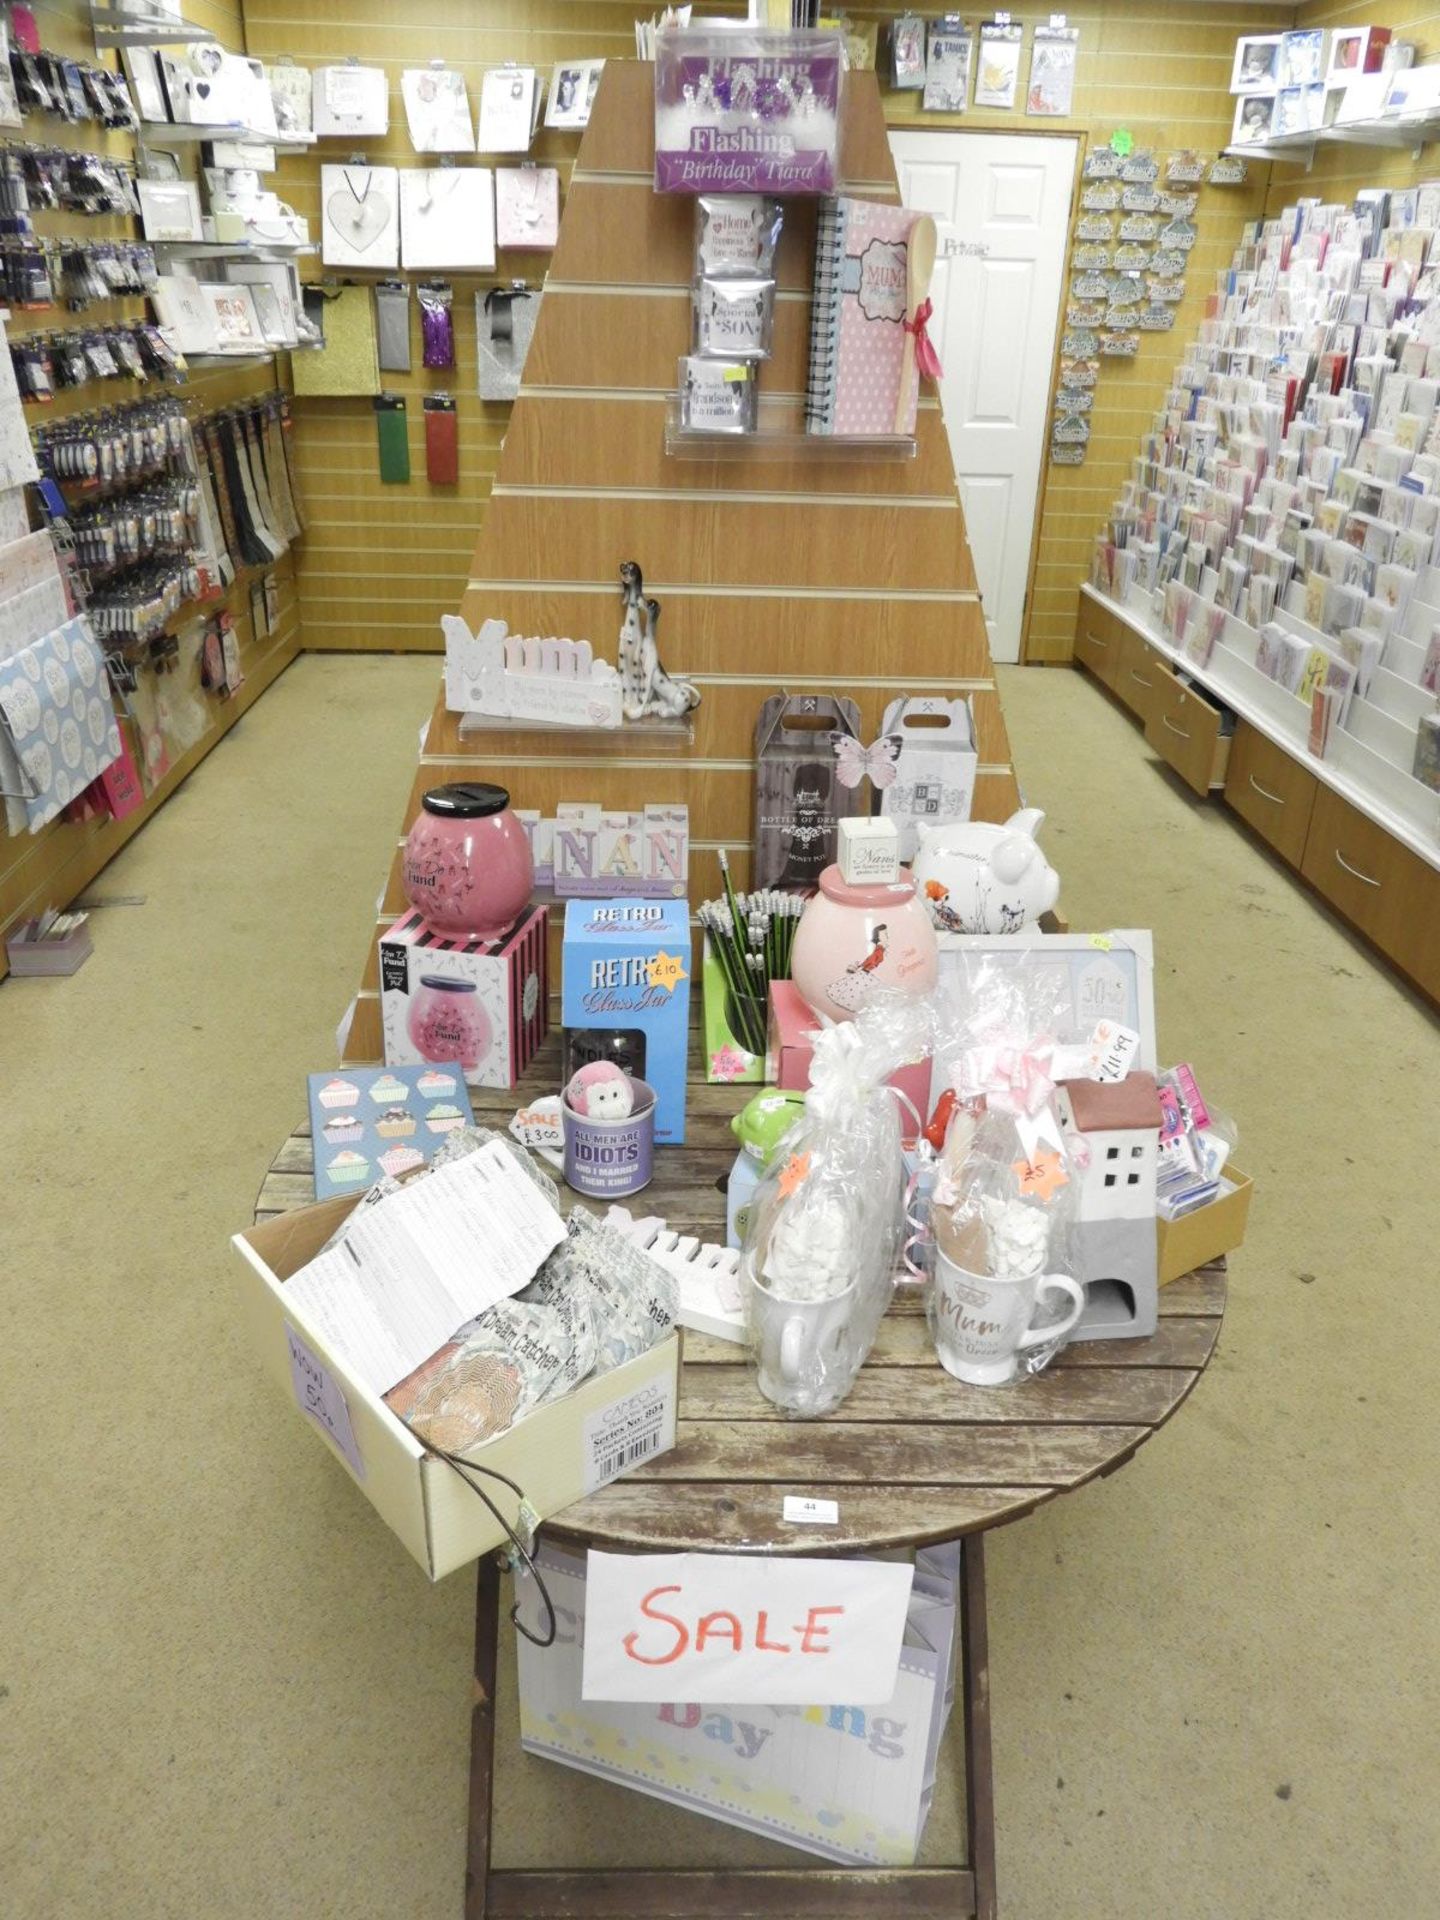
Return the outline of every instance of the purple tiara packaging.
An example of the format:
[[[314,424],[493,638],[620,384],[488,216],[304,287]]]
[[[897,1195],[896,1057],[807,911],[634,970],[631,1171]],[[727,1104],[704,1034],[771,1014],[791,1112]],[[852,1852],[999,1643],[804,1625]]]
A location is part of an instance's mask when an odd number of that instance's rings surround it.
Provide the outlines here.
[[[843,64],[841,34],[821,31],[770,31],[739,28],[675,29],[658,35],[655,68],[655,191],[701,193],[834,194],[839,178],[839,114]]]

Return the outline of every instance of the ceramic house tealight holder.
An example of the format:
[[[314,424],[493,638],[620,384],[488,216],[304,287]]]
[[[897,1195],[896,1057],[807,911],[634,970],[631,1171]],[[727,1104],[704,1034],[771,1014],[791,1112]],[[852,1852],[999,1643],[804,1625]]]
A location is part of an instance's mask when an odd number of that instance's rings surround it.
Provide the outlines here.
[[[1078,1172],[1080,1187],[1075,1229],[1079,1279],[1086,1285],[1087,1303],[1072,1340],[1098,1340],[1147,1336],[1155,1332],[1158,1316],[1158,1247],[1156,1221],[1156,1181],[1161,1108],[1154,1075],[1136,1070],[1118,1082],[1067,1081],[1058,1088],[1057,1101],[1063,1126],[1080,1135],[1089,1151],[1089,1164]]]

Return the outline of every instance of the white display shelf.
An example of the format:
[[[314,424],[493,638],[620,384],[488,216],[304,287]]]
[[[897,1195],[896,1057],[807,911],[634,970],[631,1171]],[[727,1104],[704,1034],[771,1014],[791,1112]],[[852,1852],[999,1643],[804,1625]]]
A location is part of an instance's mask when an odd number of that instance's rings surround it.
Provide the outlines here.
[[[1260,142],[1227,146],[1226,155],[1250,159],[1287,162],[1311,166],[1317,148],[1329,145],[1357,145],[1378,148],[1412,149],[1416,152],[1440,138],[1440,112],[1433,111],[1412,115],[1393,115],[1367,121],[1344,124],[1279,136]]]
[[[169,146],[199,144],[216,141],[231,142],[272,148],[278,153],[304,153],[316,144],[316,135],[290,133],[282,136],[234,124],[203,125],[179,122],[144,122],[137,136],[141,144],[149,146]]]
[[[673,753],[694,744],[694,724],[689,717],[674,719],[651,718],[635,721],[622,720],[618,726],[563,726],[536,720],[513,719],[466,711],[460,719],[458,733],[463,740],[491,734],[524,733],[544,733],[556,739],[573,739],[591,749],[608,741],[622,743],[628,753],[633,753],[638,743],[647,741],[660,753]]]
[[[90,17],[96,55],[110,49],[126,47],[154,47],[185,43],[214,42],[218,37],[211,30],[200,27],[158,7],[137,5],[122,6],[115,0],[91,0]]]
[[[1231,616],[1207,666],[1200,666],[1174,646],[1162,630],[1151,598],[1138,588],[1129,602],[1117,601],[1085,582],[1080,591],[1102,608],[1120,618],[1173,667],[1304,766],[1317,779],[1436,870],[1440,872],[1440,800],[1373,740],[1396,744],[1399,738],[1387,730],[1397,722],[1368,702],[1355,701],[1346,727],[1335,730],[1326,759],[1315,758],[1308,750],[1309,707],[1253,666],[1258,632]],[[1306,635],[1314,632],[1294,616],[1277,609],[1276,619],[1291,630]],[[1355,715],[1362,710],[1375,714],[1376,725],[1364,721],[1365,735],[1355,731]]]
[[[297,244],[259,241],[227,243],[207,241],[171,241],[157,240],[148,243],[158,253],[163,251],[169,255],[201,259],[242,258],[264,259],[273,256],[290,259],[317,255],[320,249],[313,243]]]
[[[918,442],[913,435],[853,436],[808,434],[800,427],[761,427],[746,434],[710,433],[684,427],[680,422],[677,404],[672,400],[666,415],[665,448],[668,457],[687,460],[770,461],[794,461],[819,464],[892,463],[916,458]]]

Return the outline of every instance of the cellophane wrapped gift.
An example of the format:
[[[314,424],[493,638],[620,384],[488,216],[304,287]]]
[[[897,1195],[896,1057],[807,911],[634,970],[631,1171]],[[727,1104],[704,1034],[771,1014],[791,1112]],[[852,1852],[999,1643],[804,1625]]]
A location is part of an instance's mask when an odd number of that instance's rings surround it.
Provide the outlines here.
[[[804,1112],[780,1148],[755,1194],[741,1262],[748,1339],[762,1393],[788,1414],[811,1418],[828,1412],[844,1399],[868,1353],[892,1294],[904,1228],[905,1175],[898,1094],[885,1083],[896,1070],[927,1050],[930,1003],[895,995],[872,1001],[853,1022],[825,1029],[816,1039]]]
[[[956,1266],[975,1275],[1018,1281],[1059,1274],[1079,1281],[1074,1229],[1078,1196],[1076,1153],[1086,1149],[1062,1129],[1054,1103],[1055,1077],[1066,1061],[1055,1037],[1063,1018],[1065,986],[1044,964],[1003,967],[979,955],[962,963],[963,990],[953,992],[937,1011],[936,1060],[932,1099],[951,1089],[956,1097],[936,1169],[930,1219],[935,1248]],[[1029,1372],[1039,1371],[1052,1360],[1061,1342],[1031,1347],[1022,1357]],[[933,1333],[937,1294],[932,1287],[928,1302]]]

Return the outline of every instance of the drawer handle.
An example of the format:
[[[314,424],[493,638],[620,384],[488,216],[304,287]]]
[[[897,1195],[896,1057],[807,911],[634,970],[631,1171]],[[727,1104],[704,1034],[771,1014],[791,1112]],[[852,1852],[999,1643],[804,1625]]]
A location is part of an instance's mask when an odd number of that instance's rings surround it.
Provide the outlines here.
[[[1163,724],[1171,731],[1183,739],[1190,740],[1192,736],[1188,731],[1175,725],[1167,715],[1162,715]]]
[[[1380,888],[1382,883],[1378,880],[1366,875],[1348,863],[1337,848],[1334,856],[1337,862],[1345,871],[1365,884],[1375,888]]]
[[[1152,688],[1153,683],[1132,668],[1129,670],[1131,678],[1147,689]]]
[[[1250,786],[1264,798],[1278,805],[1286,804],[1283,797],[1263,787],[1252,774],[1249,778]]]
[[[1104,649],[1108,648],[1108,641],[1104,640],[1092,633],[1087,632],[1084,637],[1087,643],[1100,648]]]

